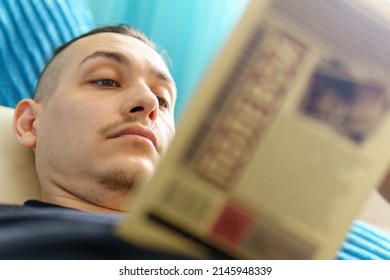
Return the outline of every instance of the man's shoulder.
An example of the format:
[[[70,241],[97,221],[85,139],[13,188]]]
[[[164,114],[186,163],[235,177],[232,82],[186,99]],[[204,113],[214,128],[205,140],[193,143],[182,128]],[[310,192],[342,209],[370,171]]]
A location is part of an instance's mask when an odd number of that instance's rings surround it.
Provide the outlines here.
[[[7,213],[11,213],[15,211],[18,211],[24,207],[20,205],[3,204],[0,204],[0,214]]]
[[[93,245],[93,247],[100,243],[119,243],[113,236],[113,229],[119,217],[117,216],[84,211],[62,207],[51,206],[46,204],[26,205],[0,205],[0,259],[10,258],[14,258],[18,259],[24,256],[28,258],[62,258],[65,256],[69,256],[77,258],[85,256],[80,250]]]
[[[159,252],[150,251],[128,243],[116,237],[114,232],[116,223],[121,217],[117,215],[95,213],[60,207],[53,207],[39,204],[35,205],[28,204],[23,206],[15,205],[0,205],[0,259],[179,259],[183,257]]]

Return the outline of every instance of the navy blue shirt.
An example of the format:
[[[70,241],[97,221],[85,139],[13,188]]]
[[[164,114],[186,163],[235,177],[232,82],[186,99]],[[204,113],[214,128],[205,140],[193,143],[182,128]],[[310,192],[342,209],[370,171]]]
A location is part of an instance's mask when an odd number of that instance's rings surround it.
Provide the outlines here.
[[[114,225],[121,219],[120,215],[89,212],[67,208],[38,201],[27,201],[23,206],[9,205],[0,205],[0,259],[58,259],[62,260],[73,259],[137,259],[141,260],[154,259],[180,259],[184,257],[146,250],[121,240],[113,234]]]

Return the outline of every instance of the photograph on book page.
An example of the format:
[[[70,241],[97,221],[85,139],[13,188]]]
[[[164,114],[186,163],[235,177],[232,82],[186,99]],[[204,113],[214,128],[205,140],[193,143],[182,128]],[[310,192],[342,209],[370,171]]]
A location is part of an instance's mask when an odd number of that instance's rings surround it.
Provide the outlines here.
[[[180,253],[194,258],[279,259],[333,259],[352,222],[372,190],[377,187],[386,172],[390,157],[388,142],[390,135],[389,95],[390,49],[385,47],[389,42],[377,43],[390,38],[390,25],[376,19],[369,11],[360,9],[357,1],[314,1],[272,0],[251,2],[229,40],[204,77],[184,118],[180,123],[176,137],[149,184],[140,190],[136,201],[130,208],[131,216],[118,226],[118,235],[131,242],[154,249]]]

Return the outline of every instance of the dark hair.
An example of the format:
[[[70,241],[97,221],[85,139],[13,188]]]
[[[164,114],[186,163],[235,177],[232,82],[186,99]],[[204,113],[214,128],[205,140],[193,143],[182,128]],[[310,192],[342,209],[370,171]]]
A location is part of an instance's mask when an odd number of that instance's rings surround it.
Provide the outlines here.
[[[54,55],[52,59],[62,51],[79,39],[90,36],[95,34],[104,33],[116,33],[130,36],[140,40],[155,50],[156,50],[156,47],[154,43],[146,37],[146,35],[133,27],[129,25],[125,24],[118,24],[120,25],[111,26],[107,26],[101,27],[94,29],[75,38],[71,40],[57,48],[54,52]]]
[[[42,81],[45,74],[52,63],[58,56],[58,55],[75,42],[81,39],[95,34],[104,33],[114,33],[126,35],[137,39],[143,42],[147,45],[153,49],[157,51],[155,44],[150,40],[149,40],[145,34],[131,26],[126,24],[118,24],[120,25],[107,26],[101,27],[94,29],[75,38],[65,43],[59,47],[54,51],[53,55],[41,73],[39,78],[35,92],[35,99],[39,100],[44,98],[47,94],[40,91],[48,92],[49,91],[54,90],[53,88],[45,89],[42,88]],[[161,56],[165,59],[164,55],[162,53]]]

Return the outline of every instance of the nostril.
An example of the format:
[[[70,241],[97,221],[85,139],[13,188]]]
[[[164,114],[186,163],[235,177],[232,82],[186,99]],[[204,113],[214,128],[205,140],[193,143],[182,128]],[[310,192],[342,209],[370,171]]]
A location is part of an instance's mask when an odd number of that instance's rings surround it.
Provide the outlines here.
[[[142,106],[138,106],[133,108],[130,110],[130,113],[140,112],[144,111],[144,108]]]
[[[157,115],[156,112],[157,111],[153,111],[149,114],[149,118],[152,120],[155,120]]]

